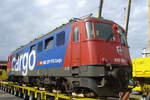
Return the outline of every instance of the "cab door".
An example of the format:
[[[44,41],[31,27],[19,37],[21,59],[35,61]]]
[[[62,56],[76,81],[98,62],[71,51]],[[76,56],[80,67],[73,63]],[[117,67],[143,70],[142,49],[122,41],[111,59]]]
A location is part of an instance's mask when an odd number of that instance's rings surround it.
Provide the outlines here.
[[[78,23],[76,23],[72,25],[72,33],[71,33],[72,35],[71,48],[72,46],[71,51],[71,65],[74,66],[79,66],[80,64],[80,28]]]

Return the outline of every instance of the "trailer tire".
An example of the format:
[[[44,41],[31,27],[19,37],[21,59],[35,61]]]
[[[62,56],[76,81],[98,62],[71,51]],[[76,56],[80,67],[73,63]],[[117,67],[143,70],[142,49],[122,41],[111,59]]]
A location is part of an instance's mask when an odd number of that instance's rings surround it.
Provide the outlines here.
[[[29,100],[33,100],[33,96],[32,94],[29,96]]]
[[[45,99],[48,100],[55,100],[55,97],[49,96]]]
[[[150,100],[150,92],[146,98],[146,100]]]
[[[10,93],[13,94],[13,89],[12,90],[11,88]]]
[[[6,87],[4,91],[7,92],[8,87],[7,89]]]
[[[22,98],[23,96],[22,92],[21,91],[20,89],[18,92],[18,96]]]
[[[35,100],[34,95],[32,92],[29,97],[29,100]]]
[[[37,99],[35,100],[42,100],[41,97],[41,95],[37,95]]]
[[[11,91],[10,87],[9,89],[8,87],[8,93],[12,92]]]
[[[4,92],[5,88],[4,86],[2,90],[3,90]]]
[[[146,98],[148,97],[145,96],[142,96],[142,99],[140,100],[150,100]]]
[[[17,96],[17,89],[16,91],[15,89],[13,94],[16,96]]]
[[[30,99],[29,98],[27,94],[28,93],[24,93],[23,95],[23,99],[26,100]]]

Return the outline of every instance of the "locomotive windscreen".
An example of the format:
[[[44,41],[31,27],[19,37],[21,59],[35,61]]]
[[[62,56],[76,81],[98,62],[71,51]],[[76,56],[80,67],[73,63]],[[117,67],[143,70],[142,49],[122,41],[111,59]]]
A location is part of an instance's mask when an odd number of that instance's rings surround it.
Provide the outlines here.
[[[98,23],[100,22],[94,23],[90,22],[86,22],[87,37],[89,38],[93,38],[94,36],[94,32],[96,32],[95,34],[95,38],[97,38],[107,40],[114,40],[114,35],[112,27],[112,24]],[[94,30],[95,28],[95,31]]]

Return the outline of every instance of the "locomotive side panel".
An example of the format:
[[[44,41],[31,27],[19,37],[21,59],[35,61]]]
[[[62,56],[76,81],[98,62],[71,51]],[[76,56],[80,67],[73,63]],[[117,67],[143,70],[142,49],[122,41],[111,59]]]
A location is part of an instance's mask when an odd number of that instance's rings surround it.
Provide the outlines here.
[[[64,66],[64,57],[66,53],[66,47],[67,47],[70,30],[70,25],[68,25],[68,26],[58,31],[48,35],[45,37],[32,43],[31,44],[17,50],[18,51],[13,52],[12,56],[11,73],[11,74],[25,76],[37,76],[39,73],[40,75],[39,70],[44,69],[42,70],[46,70],[50,68],[60,68]],[[47,74],[49,73],[45,73],[43,74]]]

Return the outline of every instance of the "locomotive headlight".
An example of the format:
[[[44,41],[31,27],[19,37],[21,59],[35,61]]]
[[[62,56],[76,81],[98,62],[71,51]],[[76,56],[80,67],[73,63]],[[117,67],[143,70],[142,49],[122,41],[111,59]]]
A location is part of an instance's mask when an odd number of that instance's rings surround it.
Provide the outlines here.
[[[118,25],[113,25],[113,29],[118,33],[119,33]]]
[[[108,63],[108,59],[104,57],[102,57],[101,61],[103,62],[101,63],[107,64]]]

